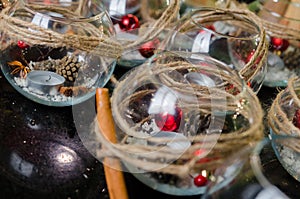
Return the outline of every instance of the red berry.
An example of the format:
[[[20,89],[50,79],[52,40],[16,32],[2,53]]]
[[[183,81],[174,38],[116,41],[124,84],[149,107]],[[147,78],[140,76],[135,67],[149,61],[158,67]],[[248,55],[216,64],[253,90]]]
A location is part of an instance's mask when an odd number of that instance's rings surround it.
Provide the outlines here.
[[[139,21],[137,17],[131,14],[130,14],[123,16],[119,22],[119,26],[121,30],[125,31],[129,31],[134,29],[139,28]]]
[[[293,123],[296,127],[300,129],[300,109],[296,110],[296,111],[293,118]]]
[[[182,111],[180,108],[176,107],[174,111],[175,111],[174,114],[171,114],[167,112],[162,113],[158,114],[155,115],[155,121],[157,126],[163,131],[175,131],[179,128],[182,116]]]
[[[22,49],[28,48],[29,46],[23,41],[19,40],[17,43],[18,47]]]
[[[207,178],[199,174],[199,175],[194,178],[194,185],[198,187],[200,187],[206,185],[207,181]]]
[[[271,37],[271,46],[272,50],[277,50],[284,51],[288,48],[289,44],[290,43],[286,40],[281,38]]]
[[[159,39],[154,39],[153,41],[149,41],[143,44],[139,49],[139,51],[143,57],[148,58],[154,55],[155,48],[156,50],[160,42]]]

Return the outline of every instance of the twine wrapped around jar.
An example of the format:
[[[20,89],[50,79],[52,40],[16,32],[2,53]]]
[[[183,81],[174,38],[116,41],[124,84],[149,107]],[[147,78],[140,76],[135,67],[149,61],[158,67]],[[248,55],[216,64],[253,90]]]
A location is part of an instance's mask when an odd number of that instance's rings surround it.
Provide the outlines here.
[[[119,58],[124,50],[137,46],[156,37],[163,30],[178,16],[180,5],[180,0],[172,0],[166,9],[158,19],[147,24],[147,29],[138,40],[121,45],[120,42],[108,37],[99,29],[94,28],[94,27],[83,22],[81,27],[78,27],[79,30],[76,34],[72,32],[68,32],[65,34],[58,33],[53,31],[44,29],[37,25],[31,22],[27,22],[15,17],[17,16],[10,17],[7,13],[10,7],[9,6],[2,10],[0,14],[0,18],[3,22],[2,29],[12,36],[18,36],[20,39],[28,44],[37,44],[50,46],[54,48],[66,46],[79,49],[90,52],[92,52],[97,55],[115,58]],[[50,8],[44,5],[30,5],[30,7],[36,10],[41,10],[45,9],[54,11],[69,16],[81,18],[77,11],[79,11],[83,1],[81,0],[77,6],[79,8],[73,12],[63,7],[54,5]],[[81,35],[80,32],[84,32],[86,36]]]
[[[242,76],[245,81],[252,81],[259,72],[263,70],[262,68],[265,66],[265,61],[267,57],[268,51],[268,42],[266,38],[266,33],[262,23],[256,15],[249,11],[241,9],[227,9],[217,8],[213,9],[204,7],[199,9],[199,11],[195,10],[192,14],[192,24],[189,20],[189,15],[186,16],[186,20],[183,20],[183,24],[180,25],[179,30],[182,33],[188,32],[190,30],[194,29],[198,26],[205,26],[202,24],[209,24],[218,21],[234,25],[234,26],[244,28],[249,28],[251,29],[254,28],[249,25],[254,23],[259,29],[257,37],[257,44],[256,48],[251,57],[243,67],[239,71],[240,75]]]
[[[300,80],[298,76],[294,78],[290,78],[287,88],[278,93],[278,94],[273,102],[271,107],[268,113],[268,123],[271,128],[273,134],[281,136],[293,136],[300,137],[300,130],[296,125],[295,127],[295,123],[299,119],[296,112],[300,110],[300,101],[299,97],[300,93]],[[287,146],[300,153],[300,143],[294,142],[288,142],[290,143],[285,143]]]
[[[290,26],[292,25],[287,25],[283,23],[281,25],[278,20],[274,21],[274,20],[265,19],[261,16],[259,19],[263,25],[266,30],[267,34],[272,37],[275,37],[284,39],[289,40],[292,42],[300,42],[300,30],[296,27]],[[288,20],[293,20],[289,15],[293,15],[293,13],[286,13],[286,15],[282,12],[291,12],[284,8],[280,8],[280,6],[275,4],[281,2],[276,1],[276,2],[271,1],[269,6],[273,6],[269,8],[272,10],[275,10],[279,12],[276,16],[274,13],[271,17],[280,19],[282,16],[279,14],[285,15]],[[235,0],[229,0],[230,2],[230,8],[237,9],[248,9],[246,4],[245,3],[241,3]],[[294,21],[299,24],[299,19],[295,18]],[[287,4],[288,1],[282,1],[286,4]],[[291,11],[295,13],[295,10]],[[295,8],[297,7],[295,4]],[[262,8],[260,7],[260,9],[264,9]],[[276,11],[271,11],[274,12]]]
[[[120,81],[114,91],[111,101],[112,112],[119,131],[126,133],[119,136],[119,141],[115,144],[109,142],[99,131],[97,123],[95,125],[95,136],[101,145],[101,149],[97,153],[97,158],[101,159],[106,156],[118,158],[127,163],[146,172],[152,172],[152,171],[175,175],[183,178],[194,172],[198,172],[205,169],[211,172],[219,166],[223,164],[226,159],[238,150],[255,143],[263,137],[263,123],[262,125],[263,112],[258,99],[251,89],[243,84],[237,73],[226,72],[215,68],[211,68],[203,63],[191,62],[172,57],[172,54],[167,54],[160,62],[160,57],[154,60],[156,63],[147,70],[147,66],[142,66],[137,69]],[[145,108],[136,103],[143,98],[155,102],[148,97],[156,92],[151,83],[154,79],[159,81],[158,85],[161,85],[161,91],[170,88],[179,95],[183,97],[180,107],[183,111],[184,123],[185,138],[174,138],[150,136],[155,134],[154,126],[149,128],[149,137],[141,132],[141,128],[148,123],[151,127],[151,116],[146,114],[135,112]],[[235,129],[226,133],[213,128],[210,133],[196,133],[197,129],[197,123],[200,122],[199,115],[211,115],[212,125],[219,122],[216,115],[213,115],[218,113],[225,117],[224,113],[232,113],[233,118],[242,117],[250,123],[243,128],[227,127]],[[209,87],[195,83],[190,84],[184,81],[179,80],[177,75],[172,76],[171,74],[179,74],[184,73],[194,75],[197,71],[201,71],[207,76],[219,74],[222,81],[215,86]],[[160,147],[166,143],[182,142],[188,140],[190,146],[178,157],[178,150],[167,147]],[[127,104],[137,105],[137,109],[128,108]],[[195,152],[200,149],[205,152],[200,155],[195,155]],[[202,121],[198,128],[207,128]],[[135,90],[130,87],[135,85],[139,87]],[[203,158],[209,160],[199,163]],[[133,118],[140,114],[142,118]],[[130,123],[126,119],[133,119]],[[163,97],[168,98],[167,93]],[[126,95],[119,95],[124,92]],[[123,90],[128,87],[127,91]],[[160,153],[152,153],[158,151]]]
[[[84,51],[91,52],[96,55],[104,56],[108,57],[117,58],[119,57],[122,51],[122,47],[117,42],[110,38],[103,32],[92,25],[88,23],[86,23],[82,19],[82,23],[78,23],[77,29],[78,29],[76,33],[72,32],[62,33],[56,32],[52,30],[43,28],[37,25],[32,22],[28,22],[21,19],[22,15],[27,12],[19,12],[18,15],[10,16],[8,14],[10,7],[6,7],[0,14],[0,18],[2,21],[1,30],[11,37],[19,38],[26,43],[32,45],[43,45],[55,48],[62,47],[70,47],[75,49],[79,49]],[[39,10],[45,10],[45,9],[54,11],[57,13],[61,13],[66,16],[70,16],[72,18],[80,17],[73,12],[63,7],[54,5],[50,8],[46,5],[34,5],[30,4],[28,7],[38,11]]]

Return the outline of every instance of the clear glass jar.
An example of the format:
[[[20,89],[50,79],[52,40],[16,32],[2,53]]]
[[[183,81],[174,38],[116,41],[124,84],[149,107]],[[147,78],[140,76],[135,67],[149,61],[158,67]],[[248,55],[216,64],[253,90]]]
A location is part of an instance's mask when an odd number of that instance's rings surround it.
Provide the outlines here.
[[[221,166],[216,172],[216,178],[220,181],[224,181],[224,177],[230,172],[234,172],[236,175],[228,184],[218,191],[214,191],[214,183],[208,185],[207,193],[201,198],[206,199],[215,199],[238,198],[245,198],[249,199],[260,198],[268,199],[273,198],[280,199],[299,198],[299,192],[297,190],[299,186],[299,182],[292,178],[281,165],[276,156],[274,149],[274,145],[282,145],[291,142],[300,142],[299,138],[288,136],[282,137],[278,136],[271,139],[266,138],[260,142],[255,146],[249,146],[249,148],[243,151],[239,151],[236,155],[239,156],[227,161],[223,168]],[[228,165],[232,165],[234,161],[237,167],[229,169]],[[251,152],[249,156],[249,151]]]
[[[196,9],[186,14],[177,24],[173,32],[169,34],[163,43],[162,49],[172,51],[182,51],[192,53],[204,53],[229,65],[238,71],[254,92],[258,92],[260,89],[264,79],[266,71],[267,52],[268,52],[265,32],[257,17],[250,12],[241,11],[216,8],[202,7],[203,8]]]
[[[28,1],[19,0],[8,9],[2,13],[1,26],[1,50],[0,54],[1,58],[1,68],[6,78],[15,89],[28,98],[39,103],[52,106],[67,106],[79,103],[86,100],[94,95],[96,88],[104,86],[109,79],[113,71],[117,59],[121,53],[121,46],[111,38],[115,35],[113,25],[107,12],[103,10],[98,2],[90,2],[89,4],[83,5],[76,2],[65,2],[32,0]]]
[[[256,143],[262,136],[262,110],[256,96],[235,71],[226,65],[206,55],[198,54],[164,52],[156,55],[148,62],[132,70],[121,79],[114,90],[111,101],[112,112],[116,127],[119,142],[112,146],[102,137],[100,132],[93,134],[102,146],[111,146],[110,150],[100,149],[94,155],[99,159],[106,154],[119,158],[123,161],[129,172],[142,182],[154,189],[172,195],[193,195],[206,193],[206,182],[215,180],[214,173],[215,169],[224,164],[226,160],[237,152],[252,143]],[[223,185],[216,182],[216,189]],[[234,176],[228,175],[228,179]],[[90,148],[91,152],[96,150]]]
[[[118,66],[128,68],[132,68],[142,64],[149,58],[154,55],[156,51],[159,47],[161,42],[164,38],[169,29],[178,18],[179,16],[180,0],[143,0],[141,1],[135,1],[138,5],[138,10],[136,13],[126,12],[120,10],[113,14],[111,16],[116,32],[116,40],[118,40],[124,48],[122,55],[118,60]],[[123,6],[128,4],[132,1],[127,1],[117,1]],[[110,5],[106,5],[108,10],[111,5],[116,1],[109,1]],[[122,7],[113,7],[117,9],[122,9]]]
[[[300,138],[300,106],[299,102],[300,90],[300,78],[293,78],[289,80],[288,87],[281,91],[274,100],[270,109],[268,113],[268,119],[270,127],[271,136],[275,138],[279,136],[291,136],[296,138]],[[300,162],[300,154],[299,147],[300,143],[298,139],[295,139],[295,141],[287,142],[280,144],[274,144],[274,148],[277,156],[279,160],[283,166],[296,180],[300,181],[300,172],[299,168]]]
[[[300,3],[296,1],[292,0],[291,1],[285,0],[257,0],[250,4],[249,5],[249,9],[257,14],[262,20],[265,28],[267,32],[269,38],[269,42],[268,69],[264,83],[264,85],[271,87],[286,87],[289,78],[300,74],[299,69],[300,61],[300,17],[299,13],[300,9]]]

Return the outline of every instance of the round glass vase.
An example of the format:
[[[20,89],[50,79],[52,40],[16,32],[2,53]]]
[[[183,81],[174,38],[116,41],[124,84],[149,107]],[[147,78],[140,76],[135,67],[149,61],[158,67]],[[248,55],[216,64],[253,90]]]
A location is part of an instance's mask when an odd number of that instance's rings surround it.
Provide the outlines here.
[[[112,113],[115,123],[118,140],[116,144],[111,145],[101,133],[96,123],[96,133],[91,133],[100,144],[97,151],[90,146],[90,150],[100,160],[107,155],[118,158],[124,162],[128,171],[145,184],[158,191],[173,195],[193,195],[205,193],[207,182],[215,180],[213,172],[235,153],[252,143],[256,143],[262,136],[262,110],[256,96],[235,71],[226,65],[208,56],[200,54],[191,55],[183,53],[164,52],[156,55],[147,62],[133,69],[124,75],[114,90],[111,100]],[[216,189],[223,185],[216,183]],[[228,175],[228,179],[235,176]]]
[[[294,0],[288,1],[290,0],[257,0],[250,4],[249,5],[249,9],[255,13],[262,21],[267,32],[269,38],[269,42],[268,69],[264,83],[264,85],[271,87],[286,87],[289,78],[300,74],[299,66],[300,64],[300,18],[299,13],[300,9],[300,5],[299,1]]]
[[[281,91],[274,100],[270,109],[268,113],[268,123],[269,121],[271,135],[276,138],[278,136],[292,136],[296,138],[300,138],[300,102],[299,98],[300,94],[300,79],[297,77],[289,80],[287,88]],[[300,153],[299,148],[300,144],[299,140],[294,139],[297,140],[292,142],[287,142],[280,145],[274,144],[274,148],[277,156],[279,160],[283,166],[296,180],[300,181],[300,172],[299,168],[300,162]]]
[[[266,35],[263,27],[256,16],[252,12],[234,10],[217,8],[201,7],[203,8],[196,9],[186,14],[176,25],[173,32],[171,32],[163,42],[161,49],[172,51],[183,51],[193,53],[204,53],[227,64],[232,68],[238,70],[240,74],[254,92],[258,92],[261,86],[265,76],[268,47],[268,43],[266,40]]]
[[[299,198],[299,192],[295,191],[299,186],[299,182],[292,178],[281,165],[276,156],[273,146],[275,145],[279,146],[291,142],[299,142],[299,139],[291,136],[278,136],[271,139],[267,138],[264,139],[256,145],[250,146],[243,151],[239,151],[235,156],[239,156],[228,160],[224,167],[220,167],[216,172],[217,181],[224,181],[224,176],[226,176],[228,172],[236,172],[236,177],[220,190],[214,192],[214,183],[208,185],[208,189],[205,195],[201,199],[215,199],[238,198],[252,199],[257,198],[262,198],[267,199],[274,198],[278,199]],[[228,169],[227,165],[232,165],[234,162],[241,165],[239,167]]]
[[[84,5],[79,2],[67,2],[47,1],[47,3],[39,0],[27,1],[20,0],[11,6],[5,9],[1,13],[1,41],[0,64],[4,75],[9,82],[15,89],[28,98],[39,103],[51,106],[67,106],[76,104],[84,101],[93,96],[97,87],[103,87],[109,79],[113,71],[117,59],[121,53],[121,46],[111,38],[115,35],[113,25],[107,13],[98,4],[92,3]]]
[[[125,13],[120,10],[111,15],[112,20],[116,31],[116,40],[121,43],[124,49],[122,56],[118,60],[117,65],[129,69],[141,65],[149,58],[154,55],[156,50],[157,50],[173,22],[179,18],[180,0],[142,0],[139,4],[139,9],[137,13]],[[125,5],[126,1],[117,1]],[[110,4],[114,3],[110,0]]]

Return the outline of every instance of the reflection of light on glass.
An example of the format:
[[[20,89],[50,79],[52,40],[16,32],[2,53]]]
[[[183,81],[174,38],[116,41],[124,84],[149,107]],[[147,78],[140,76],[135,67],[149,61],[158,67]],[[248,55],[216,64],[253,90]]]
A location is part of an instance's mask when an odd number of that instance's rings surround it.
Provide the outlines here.
[[[150,114],[154,114],[159,113],[166,112],[170,114],[175,114],[175,110],[174,108],[177,100],[177,96],[168,88],[164,86],[162,86],[162,87],[158,89],[150,105],[148,112]]]
[[[205,177],[207,177],[207,171],[206,170],[202,170],[201,175]]]
[[[58,162],[59,163],[64,164],[68,164],[74,162],[76,159],[76,154],[73,150],[69,148],[64,146],[60,146],[56,151],[56,153],[55,157]]]
[[[19,173],[27,177],[29,177],[32,173],[34,165],[22,159],[18,154],[14,153],[12,153],[10,159],[10,163],[13,169]]]

